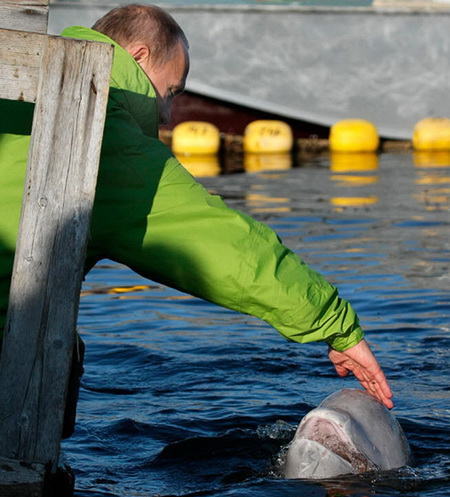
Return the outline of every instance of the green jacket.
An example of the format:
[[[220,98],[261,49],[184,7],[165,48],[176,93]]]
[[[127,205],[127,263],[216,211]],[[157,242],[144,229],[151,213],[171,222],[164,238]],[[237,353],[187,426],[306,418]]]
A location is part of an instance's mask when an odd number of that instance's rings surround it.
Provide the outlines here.
[[[99,259],[107,258],[124,264],[143,276],[222,306],[258,317],[272,325],[286,338],[298,342],[325,341],[337,350],[344,350],[359,342],[363,335],[354,311],[348,303],[340,298],[336,289],[285,247],[270,228],[240,212],[228,208],[220,197],[208,193],[182,166],[167,147],[158,138],[158,117],[154,90],[144,72],[127,52],[116,45],[107,113],[86,265],[87,272]],[[0,329],[3,328],[25,173],[33,104],[0,101],[0,162],[1,194],[0,203]],[[108,37],[87,28],[73,27],[62,32],[64,36],[113,43]]]

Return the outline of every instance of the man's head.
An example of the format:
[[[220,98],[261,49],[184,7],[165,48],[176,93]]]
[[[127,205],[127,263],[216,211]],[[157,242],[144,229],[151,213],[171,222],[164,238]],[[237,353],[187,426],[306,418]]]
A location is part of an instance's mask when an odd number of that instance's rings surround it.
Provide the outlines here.
[[[189,67],[188,42],[181,28],[169,14],[157,6],[131,4],[126,6],[114,9],[96,22],[92,28],[108,36],[130,53],[149,78],[156,92],[160,119],[160,123],[167,123],[170,116],[170,110],[173,99],[184,90],[185,83]]]

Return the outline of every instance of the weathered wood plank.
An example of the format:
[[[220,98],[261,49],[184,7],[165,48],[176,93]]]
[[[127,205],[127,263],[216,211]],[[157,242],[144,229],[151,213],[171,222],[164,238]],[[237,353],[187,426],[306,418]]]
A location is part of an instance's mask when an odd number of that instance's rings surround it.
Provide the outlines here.
[[[0,4],[0,28],[35,32],[40,33],[46,33],[48,22],[48,8],[49,0],[2,0]]]
[[[18,461],[7,459],[0,459],[0,495],[3,497],[35,497],[43,494],[46,474],[44,465],[31,463],[27,464]]]
[[[0,456],[50,465],[55,469],[58,458],[69,369],[72,351],[90,216],[94,195],[112,59],[112,47],[107,44],[48,37],[43,53],[24,196],[10,295],[9,307],[0,363]]]
[[[9,30],[4,29],[0,29],[0,65],[1,69],[0,74],[0,98],[12,100],[21,100],[34,103],[36,99],[40,67],[42,56],[43,45],[47,38],[46,35],[40,34]]]

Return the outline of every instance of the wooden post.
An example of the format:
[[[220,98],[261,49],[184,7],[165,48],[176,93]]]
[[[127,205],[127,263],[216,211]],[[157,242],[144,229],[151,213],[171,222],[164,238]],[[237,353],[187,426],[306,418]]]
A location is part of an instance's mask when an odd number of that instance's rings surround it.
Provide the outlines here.
[[[0,28],[42,33],[47,33],[48,15],[48,6],[49,0],[1,0],[0,15]]]
[[[47,37],[39,34],[0,29],[0,65],[1,69],[0,74],[0,98],[12,100],[19,100],[29,102],[36,102],[37,93],[43,47]]]
[[[67,389],[91,210],[93,203],[109,85],[113,47],[107,44],[68,39],[40,34],[0,30],[0,97],[36,102],[21,217],[0,366],[0,496],[43,496],[46,475],[57,467]],[[24,4],[23,0],[8,0],[5,4]],[[43,0],[34,0],[42,5]]]

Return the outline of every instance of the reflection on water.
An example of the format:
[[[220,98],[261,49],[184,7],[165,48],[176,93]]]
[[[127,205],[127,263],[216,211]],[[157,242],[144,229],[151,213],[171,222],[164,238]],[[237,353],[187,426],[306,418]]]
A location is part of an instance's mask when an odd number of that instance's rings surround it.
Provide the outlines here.
[[[285,170],[290,169],[293,165],[293,156],[289,153],[247,153],[244,157],[244,168],[246,172],[274,171],[279,170]]]
[[[217,155],[178,155],[178,159],[184,166],[193,176],[198,178],[203,177],[216,176],[220,174],[221,170],[219,158]]]
[[[416,167],[431,168],[448,168],[450,163],[450,150],[448,151],[414,151],[413,153],[414,163]]]
[[[353,173],[357,172],[359,173],[369,171],[376,171],[379,166],[379,159],[378,154],[369,152],[363,153],[353,152],[355,153],[337,152],[332,152],[330,155],[330,170],[337,173]]]
[[[286,342],[267,325],[142,279],[127,269],[106,261],[89,275],[84,285],[79,327],[88,347],[75,436],[63,443],[64,455],[76,473],[77,497],[175,495],[286,497],[339,495],[418,496],[450,495],[450,375],[449,360],[450,338],[450,160],[423,154],[384,154],[380,156],[321,158],[292,168],[203,177],[199,180],[233,206],[271,225],[290,248],[339,287],[341,294],[353,303],[394,389],[395,411],[409,439],[415,458],[414,468],[325,482],[286,481],[277,476],[277,462],[301,418],[327,395],[341,388],[358,386],[353,378],[339,379],[329,365],[323,344],[298,345]]]
[[[330,170],[336,173],[330,176],[330,180],[338,182],[340,187],[353,187],[357,188],[373,184],[378,182],[378,155],[375,153],[355,153],[333,152],[330,157]],[[331,197],[330,202],[338,211],[346,207],[362,207],[376,203],[378,199],[377,195],[359,196],[353,195]]]
[[[443,151],[439,152],[414,152],[414,162],[416,169],[416,174],[415,183],[423,187],[414,197],[424,206],[427,211],[439,211],[441,210],[448,211],[450,195],[450,178],[448,174],[448,169],[450,162],[450,151]]]
[[[284,197],[272,197],[265,194],[250,191],[250,192],[246,194],[246,202],[248,206],[252,213],[260,212],[278,212],[278,213],[282,212],[286,213],[291,211],[289,203],[289,199]]]

